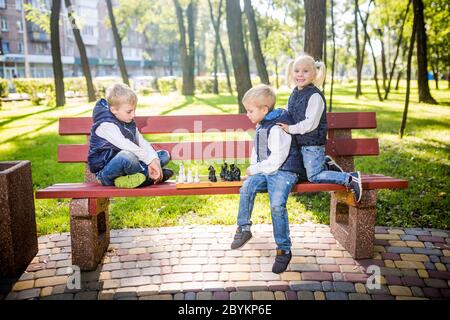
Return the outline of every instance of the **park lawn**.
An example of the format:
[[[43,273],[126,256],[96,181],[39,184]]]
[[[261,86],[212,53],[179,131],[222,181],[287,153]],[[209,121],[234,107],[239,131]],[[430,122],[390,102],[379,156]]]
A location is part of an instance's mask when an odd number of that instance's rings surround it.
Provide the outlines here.
[[[374,85],[366,82],[363,86],[364,95],[358,99],[354,98],[354,82],[335,85],[332,110],[337,112],[358,111],[377,111],[378,128],[374,130],[363,130],[355,132],[354,136],[365,137],[379,137],[381,156],[356,158],[355,165],[358,170],[369,173],[378,173],[407,179],[411,182],[408,190],[383,190],[379,192],[377,225],[404,227],[422,227],[450,229],[449,201],[450,135],[450,89],[432,90],[433,96],[440,102],[439,106],[417,103],[417,89],[413,88],[405,136],[400,140],[398,133],[404,105],[404,86],[397,92],[392,92],[388,101],[378,102]],[[83,178],[83,164],[57,164],[56,153],[57,145],[65,143],[84,143],[85,137],[58,136],[58,118],[64,116],[90,116],[93,104],[81,99],[72,99],[65,108],[52,109],[45,106],[32,106],[27,102],[4,103],[0,110],[0,161],[26,159],[32,161],[34,190],[56,183],[69,182],[81,182]],[[111,200],[110,220],[112,228],[154,227],[196,224],[235,224],[238,207],[239,195],[220,195],[215,196],[115,198]],[[166,96],[156,95],[139,97],[138,115],[208,114],[237,113],[235,98],[229,95],[200,94],[194,97],[185,97],[174,93]],[[329,193],[292,195],[287,204],[290,223],[302,223],[308,221],[327,224],[329,220]],[[69,231],[68,199],[35,200],[38,232],[44,234]],[[257,196],[252,219],[254,223],[270,223],[270,210],[267,193]],[[289,92],[279,90],[277,105],[281,107],[285,106]],[[200,168],[200,173],[205,175],[208,164],[195,162],[191,164]],[[168,141],[166,136],[146,136],[151,141]],[[169,167],[176,170],[177,164],[171,163]],[[211,135],[206,138],[221,138],[216,135]],[[328,98],[329,86],[325,93]]]

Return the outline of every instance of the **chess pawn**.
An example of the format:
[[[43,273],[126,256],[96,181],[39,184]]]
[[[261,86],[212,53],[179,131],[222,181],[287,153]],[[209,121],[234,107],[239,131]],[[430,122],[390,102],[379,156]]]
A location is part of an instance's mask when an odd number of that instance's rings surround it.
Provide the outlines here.
[[[188,169],[188,173],[186,179],[187,183],[193,183],[193,178],[191,169]]]
[[[215,170],[213,166],[212,165],[208,167],[209,174],[208,179],[212,182],[217,182],[217,179],[215,175]]]
[[[230,164],[230,181],[235,181],[235,166],[234,164]]]
[[[180,172],[179,176],[178,174],[177,182],[180,183],[184,183],[184,178],[182,172]]]
[[[222,180],[222,181],[226,180],[227,170],[228,172],[228,166],[226,162],[225,161],[221,168],[220,177]]]
[[[194,183],[199,183],[200,181],[198,170],[197,168],[195,171]]]

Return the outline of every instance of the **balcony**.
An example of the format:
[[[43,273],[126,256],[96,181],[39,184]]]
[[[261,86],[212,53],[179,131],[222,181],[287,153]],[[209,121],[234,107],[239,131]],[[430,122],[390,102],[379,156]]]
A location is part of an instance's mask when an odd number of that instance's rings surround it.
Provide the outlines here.
[[[35,31],[31,31],[27,34],[29,35],[29,40],[35,42],[49,42],[50,40],[50,38],[48,34],[44,32]]]

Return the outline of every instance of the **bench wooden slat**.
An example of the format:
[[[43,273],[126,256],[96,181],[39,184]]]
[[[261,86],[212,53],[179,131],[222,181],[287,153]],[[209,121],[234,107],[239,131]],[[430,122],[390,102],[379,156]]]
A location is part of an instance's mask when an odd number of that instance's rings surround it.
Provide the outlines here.
[[[244,131],[250,130],[254,130],[255,125],[251,123],[245,114],[240,114],[236,115],[194,115],[172,116],[139,116],[135,118],[136,124],[142,134],[158,134],[178,132],[203,132],[213,129],[223,132],[230,128],[238,128]],[[328,129],[369,129],[376,128],[376,117],[375,112],[340,112],[336,113],[327,113]],[[80,117],[76,118],[59,118],[59,135],[89,135],[92,123],[92,117]]]
[[[172,156],[172,160],[202,160],[218,159],[218,161],[223,161],[220,159],[233,159],[250,158],[251,155],[252,141],[230,141],[226,142],[220,141],[208,142],[189,142],[177,143],[173,142],[161,143],[151,143],[156,150],[168,150]],[[357,156],[378,155],[379,153],[378,139],[335,139],[327,141],[326,151],[328,155],[335,156],[344,156],[353,155]],[[88,144],[68,144],[58,146],[58,161],[63,163],[82,162],[87,162]]]
[[[176,189],[175,183],[171,182],[145,187],[133,189],[121,189],[111,186],[103,186],[93,183],[76,183],[56,184],[41,190],[36,191],[36,199],[55,198],[76,198],[129,197],[152,196],[173,196],[196,195],[225,194],[239,194],[239,187],[207,188],[185,189]],[[366,190],[375,189],[402,189],[408,187],[408,181],[381,175],[362,175],[363,188]],[[318,184],[305,182],[299,184],[294,188],[293,192],[308,192],[331,191],[345,190],[345,187],[337,184]]]

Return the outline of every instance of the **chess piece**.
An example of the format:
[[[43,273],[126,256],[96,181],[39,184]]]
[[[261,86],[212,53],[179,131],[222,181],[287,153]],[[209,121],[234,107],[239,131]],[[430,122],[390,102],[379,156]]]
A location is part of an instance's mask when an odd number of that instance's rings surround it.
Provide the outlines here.
[[[236,165],[235,170],[235,181],[240,181],[241,179],[241,171]]]
[[[225,179],[223,180],[228,181],[233,181],[232,174],[230,170],[227,170],[226,174],[225,175]]]
[[[215,175],[215,170],[213,166],[211,166],[213,165],[209,166],[208,171],[209,169],[209,175],[208,177],[209,181],[213,182],[217,182],[217,179]]]
[[[193,183],[193,178],[191,169],[188,169],[187,177],[186,178],[186,182],[189,183]]]
[[[179,168],[179,170],[177,182],[180,183],[184,183],[185,178],[184,177],[184,167],[182,163],[180,163]]]
[[[231,180],[229,181],[240,181],[240,169],[236,166],[233,164],[231,164],[230,167],[230,174]]]
[[[198,170],[197,167],[195,171],[194,183],[199,183],[200,181]]]
[[[222,181],[226,181],[226,177],[228,170],[228,166],[226,162],[225,161],[221,168],[220,177]]]

